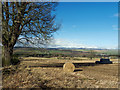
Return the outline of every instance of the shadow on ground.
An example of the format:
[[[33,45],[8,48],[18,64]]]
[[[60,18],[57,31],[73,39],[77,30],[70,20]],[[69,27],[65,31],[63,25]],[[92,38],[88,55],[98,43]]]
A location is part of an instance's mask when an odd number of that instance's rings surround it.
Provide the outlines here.
[[[51,67],[59,68],[63,68],[64,63],[54,63],[52,64],[40,64],[34,65],[32,66],[32,65],[28,67]],[[84,66],[95,66],[100,64],[90,63],[73,63],[77,69],[78,68]]]
[[[75,69],[74,72],[83,71],[82,69]]]

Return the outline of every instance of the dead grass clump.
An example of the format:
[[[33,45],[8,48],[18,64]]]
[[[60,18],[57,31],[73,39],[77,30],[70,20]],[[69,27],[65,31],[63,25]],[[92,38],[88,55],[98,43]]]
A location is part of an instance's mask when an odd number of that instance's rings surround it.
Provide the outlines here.
[[[73,72],[75,69],[74,63],[73,65],[71,62],[68,62],[63,65],[63,70],[66,72]]]

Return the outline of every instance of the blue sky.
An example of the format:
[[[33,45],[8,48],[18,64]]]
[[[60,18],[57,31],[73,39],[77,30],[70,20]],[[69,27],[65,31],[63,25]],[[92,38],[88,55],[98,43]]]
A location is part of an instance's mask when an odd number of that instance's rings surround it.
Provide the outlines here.
[[[59,31],[57,31],[54,35],[54,40],[55,38],[54,44],[56,44],[56,46],[63,47],[89,47],[108,48],[117,48],[118,44],[118,29],[117,31],[118,23],[118,3],[116,2],[59,2],[59,4],[56,11],[56,22],[60,22],[62,25]]]

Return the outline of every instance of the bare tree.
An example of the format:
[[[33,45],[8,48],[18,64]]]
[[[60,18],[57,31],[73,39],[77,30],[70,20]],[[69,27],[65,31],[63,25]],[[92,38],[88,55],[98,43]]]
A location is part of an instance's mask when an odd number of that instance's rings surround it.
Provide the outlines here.
[[[28,42],[32,44],[35,44],[35,41],[39,41],[36,43],[43,43],[43,42],[48,40],[51,36],[52,38],[52,33],[56,32],[59,28],[60,25],[56,24],[55,21],[55,15],[53,11],[55,11],[56,7],[58,3],[54,2],[2,2],[2,39],[3,51],[3,55],[4,59],[3,60],[3,64],[6,66],[11,64],[11,63],[13,52],[14,45],[18,42],[20,43],[24,43],[21,41],[25,41]]]

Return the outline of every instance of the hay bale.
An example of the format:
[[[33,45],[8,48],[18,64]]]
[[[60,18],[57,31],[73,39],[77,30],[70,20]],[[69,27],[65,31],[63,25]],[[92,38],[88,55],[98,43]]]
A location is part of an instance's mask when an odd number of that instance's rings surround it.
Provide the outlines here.
[[[73,65],[71,62],[68,62],[63,65],[63,70],[66,72],[73,72],[75,69],[74,63]]]

